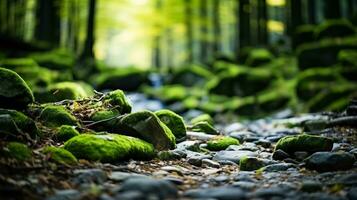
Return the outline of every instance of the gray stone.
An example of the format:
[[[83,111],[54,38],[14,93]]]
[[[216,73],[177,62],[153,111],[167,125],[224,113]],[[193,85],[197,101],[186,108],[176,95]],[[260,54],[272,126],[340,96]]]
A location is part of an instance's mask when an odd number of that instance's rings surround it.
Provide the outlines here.
[[[236,181],[238,182],[234,182],[231,184],[235,187],[241,188],[243,190],[250,191],[256,188],[257,186],[257,184],[253,182],[245,181]]]
[[[100,184],[106,181],[108,177],[107,176],[107,175],[103,170],[99,169],[78,169],[80,170],[76,170],[73,172],[76,176],[73,180],[74,183],[77,184],[84,184],[95,183]]]
[[[142,174],[133,173],[125,172],[123,172],[115,171],[110,174],[109,175],[109,179],[116,181],[120,181],[118,182],[124,181],[130,178],[142,178],[149,177]]]
[[[316,152],[309,157],[305,160],[307,169],[311,169],[316,170],[322,172],[329,171],[346,170],[352,168],[355,161],[355,158],[353,154],[342,152]]]
[[[296,165],[289,163],[277,163],[279,164],[275,164],[264,166],[266,167],[261,168],[262,171],[269,172],[275,172],[286,171],[290,168],[296,168]]]
[[[212,188],[200,189],[190,190],[184,193],[184,196],[187,197],[197,199],[208,199],[227,200],[240,200],[247,199],[247,197],[246,193],[242,190],[238,188],[232,187],[218,187],[216,188]]]
[[[235,163],[239,164],[241,158],[246,157],[254,157],[258,156],[258,154],[254,152],[250,151],[219,151],[221,152],[217,152],[216,154],[213,158],[213,160],[219,161],[226,160],[231,161]]]
[[[52,196],[46,199],[49,200],[77,200],[81,199],[81,195],[79,191],[71,189],[67,189],[69,190],[62,190],[56,191],[56,193]]]
[[[357,198],[357,187],[353,187],[355,188],[352,188],[347,192],[346,197],[350,200],[356,200]]]
[[[278,149],[273,153],[272,158],[275,160],[283,160],[287,158],[289,158],[289,154],[288,154],[282,150]]]
[[[215,168],[220,168],[221,166],[219,163],[209,159],[202,159],[202,166],[205,166]]]
[[[294,152],[294,156],[297,160],[301,161],[308,157],[309,155],[309,153],[304,151],[296,151],[298,152]]]
[[[314,192],[321,191],[323,187],[323,186],[320,181],[315,181],[307,180],[309,181],[304,181],[302,182],[300,190],[306,192]]]

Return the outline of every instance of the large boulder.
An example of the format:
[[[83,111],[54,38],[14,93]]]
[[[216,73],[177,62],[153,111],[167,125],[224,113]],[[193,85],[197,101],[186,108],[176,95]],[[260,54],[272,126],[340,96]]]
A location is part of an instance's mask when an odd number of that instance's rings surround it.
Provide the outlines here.
[[[31,90],[30,89],[26,83],[18,74],[13,71],[7,69],[1,68],[0,69],[0,107],[4,108],[21,109],[26,108],[28,104],[34,102],[34,97]]]
[[[66,142],[64,148],[72,153],[76,158],[81,159],[86,159],[91,161],[112,162],[117,162],[124,159],[134,158],[135,159],[143,159],[145,160],[153,158],[155,155],[155,151],[154,147],[150,144],[144,141],[137,138],[115,134],[91,135],[93,134],[83,134],[73,138]]]
[[[291,155],[298,151],[303,151],[307,152],[312,153],[323,151],[331,151],[333,144],[333,140],[330,138],[305,134],[300,134],[302,135],[290,136],[286,136],[280,139],[277,143],[275,147],[275,151],[279,149]]]
[[[40,136],[41,136],[41,134],[33,120],[22,113],[18,111],[12,110],[0,109],[0,137],[2,138],[17,139],[21,139],[20,136],[23,139],[26,139],[26,135],[23,134],[28,134],[31,138],[35,139]]]
[[[175,148],[175,136],[167,126],[162,122],[160,120],[155,114],[149,111],[143,111],[129,114],[121,118],[118,123],[119,128],[122,132],[122,133],[137,137],[146,141],[154,145],[155,148],[159,150],[166,150]]]

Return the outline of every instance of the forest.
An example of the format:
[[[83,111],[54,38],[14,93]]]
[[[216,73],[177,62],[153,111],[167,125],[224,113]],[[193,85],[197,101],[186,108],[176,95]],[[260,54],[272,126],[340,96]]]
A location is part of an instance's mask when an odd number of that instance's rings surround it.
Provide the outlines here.
[[[167,199],[266,200],[353,200],[357,199],[357,0],[0,0],[0,199],[59,200],[163,200]]]

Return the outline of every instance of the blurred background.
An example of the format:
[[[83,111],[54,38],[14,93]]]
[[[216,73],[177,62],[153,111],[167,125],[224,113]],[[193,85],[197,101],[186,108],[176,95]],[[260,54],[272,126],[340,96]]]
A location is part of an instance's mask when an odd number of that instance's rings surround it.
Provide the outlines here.
[[[87,97],[93,95],[93,90],[102,91],[121,89],[127,92],[134,105],[134,109],[148,109],[155,110],[165,107],[189,116],[206,113],[234,118],[256,118],[269,115],[342,110],[352,98],[357,95],[356,85],[357,77],[357,0],[99,0],[0,0],[0,66],[14,70],[28,83],[35,95],[36,101],[42,103]]]

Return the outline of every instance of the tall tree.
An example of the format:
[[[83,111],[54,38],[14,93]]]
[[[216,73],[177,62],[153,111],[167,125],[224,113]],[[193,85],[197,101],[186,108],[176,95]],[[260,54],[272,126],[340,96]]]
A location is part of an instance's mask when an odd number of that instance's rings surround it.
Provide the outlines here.
[[[203,63],[207,61],[208,55],[208,50],[209,46],[208,39],[208,0],[200,0],[199,2],[200,20],[200,59]]]
[[[157,33],[154,37],[153,42],[153,48],[152,59],[152,63],[153,67],[161,68],[162,67],[161,58],[162,57],[161,52],[161,32],[160,34],[158,30]],[[162,1],[160,0],[156,0],[155,4],[155,8],[154,8],[157,13],[160,13],[162,8]],[[161,29],[160,24],[156,24],[158,23],[154,24],[155,28],[162,30]]]
[[[257,29],[258,35],[258,44],[263,45],[267,44],[268,33],[267,30],[267,22],[268,18],[267,11],[267,5],[266,0],[258,0],[258,6],[257,4],[258,10],[258,17],[257,15],[258,25]]]
[[[217,54],[221,49],[221,32],[220,15],[220,9],[221,7],[220,0],[213,0],[213,23],[214,35],[213,46],[213,50],[214,54]]]
[[[184,7],[185,17],[186,35],[187,39],[186,40],[186,45],[187,57],[186,62],[188,63],[192,63],[194,59],[193,52],[194,45],[193,36],[193,25],[192,21],[193,17],[192,6],[192,1],[190,0],[184,0]]]
[[[316,24],[316,1],[314,0],[309,0],[307,1],[308,5],[308,23],[311,24]]]
[[[324,15],[326,19],[334,19],[341,18],[341,1],[337,0],[324,0]]]
[[[94,57],[94,52],[93,50],[95,37],[94,32],[95,34],[95,20],[96,0],[89,0],[88,13],[87,29],[86,34],[86,39],[84,45],[84,46],[80,59],[83,60],[87,58],[93,59]]]
[[[295,31],[296,27],[303,24],[303,20],[302,5],[302,1],[300,0],[292,0],[288,1],[288,8],[289,12],[288,19],[288,34],[291,36]]]
[[[35,38],[40,41],[44,41],[53,46],[58,46],[60,43],[60,15],[61,1],[57,0],[37,0],[36,13],[36,17],[37,21],[35,29]]]
[[[240,49],[251,45],[251,40],[250,36],[251,32],[250,25],[250,1],[248,0],[239,0],[238,11],[238,16],[237,14],[238,19],[239,39],[239,45]]]

